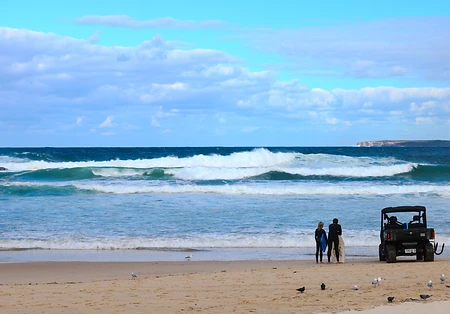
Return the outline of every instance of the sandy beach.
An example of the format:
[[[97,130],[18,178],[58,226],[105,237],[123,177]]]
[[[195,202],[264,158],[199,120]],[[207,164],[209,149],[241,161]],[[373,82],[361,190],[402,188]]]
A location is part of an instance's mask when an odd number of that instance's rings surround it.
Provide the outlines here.
[[[364,260],[349,260],[344,264],[317,264],[312,261],[224,261],[142,262],[54,262],[8,263],[0,264],[0,313],[182,313],[186,312],[205,313],[362,313],[399,313],[413,310],[414,313],[448,313],[450,304],[450,278],[444,283],[439,282],[441,274],[450,274],[450,260],[439,259],[432,263],[428,263],[405,260],[389,264],[370,259]],[[371,282],[376,276],[383,279],[375,288]],[[427,300],[420,299],[420,294],[433,295]],[[298,293],[296,289],[305,285],[305,293]],[[429,280],[434,281],[431,289],[426,285]],[[389,296],[395,297],[391,304],[386,300]],[[326,284],[325,290],[320,289],[321,282]],[[134,280],[131,275],[132,271],[138,276]],[[359,290],[353,290],[356,284]]]

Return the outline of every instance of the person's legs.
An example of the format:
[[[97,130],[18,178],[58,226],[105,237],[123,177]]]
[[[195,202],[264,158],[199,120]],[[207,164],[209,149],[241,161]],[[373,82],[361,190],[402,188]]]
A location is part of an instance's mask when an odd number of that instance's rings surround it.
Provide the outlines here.
[[[331,258],[332,242],[333,244],[332,240],[329,239],[328,242],[328,248],[327,255],[328,263],[330,263]]]
[[[323,257],[323,252],[321,247],[319,248],[320,252],[319,250],[320,256],[320,263],[322,263]]]
[[[339,241],[340,240],[337,239],[333,240],[334,244],[335,253],[337,262],[339,263]]]
[[[322,252],[320,247],[320,243],[317,243],[316,241],[316,263],[318,263],[319,252],[320,250],[320,254]]]

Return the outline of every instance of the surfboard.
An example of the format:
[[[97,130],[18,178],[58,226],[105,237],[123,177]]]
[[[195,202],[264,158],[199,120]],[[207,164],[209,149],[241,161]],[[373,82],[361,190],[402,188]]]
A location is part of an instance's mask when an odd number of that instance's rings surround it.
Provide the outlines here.
[[[323,253],[324,252],[326,251],[327,243],[326,238],[325,240],[325,236],[323,233],[320,239],[320,242]]]
[[[341,263],[344,263],[345,261],[345,244],[342,236],[340,235],[338,236],[339,242],[339,259]],[[337,261],[334,248],[334,244],[333,242],[331,249],[331,261],[334,263],[338,262]]]

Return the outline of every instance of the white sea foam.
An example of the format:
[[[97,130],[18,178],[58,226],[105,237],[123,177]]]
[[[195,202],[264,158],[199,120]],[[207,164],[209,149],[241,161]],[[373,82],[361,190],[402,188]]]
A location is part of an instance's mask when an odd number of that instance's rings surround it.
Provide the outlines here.
[[[185,180],[235,180],[253,177],[273,171],[282,172],[295,175],[308,176],[318,176],[363,177],[383,177],[410,172],[416,165],[414,164],[400,164],[396,165],[356,167],[347,167],[347,166],[331,168],[314,168],[302,167],[298,168],[290,167],[269,167],[247,168],[218,168],[196,167],[166,170],[166,172],[171,174],[175,177]]]
[[[198,155],[183,158],[175,157],[168,157],[149,159],[96,161],[76,162],[60,162],[32,161],[14,158],[7,158],[2,161],[2,166],[12,171],[29,171],[47,169],[90,168],[97,176],[113,177],[143,175],[147,170],[156,168],[163,169],[167,173],[184,180],[237,180],[260,175],[271,171],[275,171],[306,176],[344,176],[353,177],[390,176],[411,171],[417,164],[404,162],[389,158],[355,157],[321,154],[283,153],[275,153],[263,148],[245,152],[239,152],[224,156],[220,155]]]
[[[88,241],[79,241],[68,239],[34,240],[0,240],[0,247],[4,249],[9,248],[36,248],[60,250],[74,249],[79,250],[87,250],[98,249],[102,250],[121,249],[154,248],[172,248],[170,249],[182,248],[186,249],[191,248],[252,248],[301,248],[314,247],[314,243],[311,239],[310,235],[302,237],[282,236],[269,235],[247,236],[213,235],[193,237],[192,235],[189,239],[179,238],[174,238],[166,239],[162,238],[154,239],[137,238],[123,239],[104,239],[100,240],[94,238]],[[347,236],[346,241],[346,245],[351,246],[374,246],[378,245],[376,238],[371,239],[357,240]]]
[[[304,183],[294,184],[290,183],[283,185],[257,184],[213,185],[194,185],[190,184],[176,185],[154,185],[138,184],[134,185],[96,184],[85,184],[77,183],[73,185],[80,189],[91,190],[107,193],[122,194],[145,193],[208,193],[238,195],[393,195],[416,194],[425,194],[438,195],[444,197],[450,197],[450,186],[428,185],[420,185],[406,186],[390,185],[356,184],[340,185],[327,184],[315,185],[312,183]]]
[[[450,186],[446,185],[425,185],[399,185],[379,184],[364,182],[349,183],[341,182],[339,184],[325,183],[316,184],[313,182],[294,182],[288,181],[284,183],[271,184],[270,182],[252,182],[218,185],[198,185],[183,181],[169,182],[149,181],[122,181],[100,182],[87,181],[85,182],[48,182],[44,183],[40,182],[0,182],[0,186],[35,187],[74,187],[81,190],[95,191],[101,193],[124,194],[144,194],[165,193],[172,194],[189,193],[202,194],[207,193],[229,195],[274,195],[278,196],[289,195],[300,195],[304,196],[323,195],[340,196],[344,195],[355,196],[412,195],[431,195],[443,197],[450,197]]]
[[[53,238],[49,240],[0,240],[0,248],[5,249],[22,249],[35,248],[59,250],[103,250],[151,248],[156,249],[184,249],[195,248],[199,249],[218,248],[315,248],[312,229],[310,233],[301,235],[290,234],[282,235],[267,234],[259,235],[231,235],[215,234],[196,236],[191,236],[188,238],[165,238],[163,237],[153,238],[97,239],[93,237],[85,241],[79,241],[69,238]],[[376,248],[379,244],[379,233],[376,231],[367,232],[345,230],[344,238],[346,247],[371,247]],[[450,243],[450,235],[439,235],[438,243]]]

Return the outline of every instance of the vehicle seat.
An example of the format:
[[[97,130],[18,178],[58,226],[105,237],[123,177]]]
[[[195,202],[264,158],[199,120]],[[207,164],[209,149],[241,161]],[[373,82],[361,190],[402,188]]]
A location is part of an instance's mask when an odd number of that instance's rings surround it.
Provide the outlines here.
[[[386,224],[386,228],[391,229],[398,229],[403,228],[403,224],[397,221],[397,217],[395,216],[391,216],[393,217],[390,217],[387,226]]]
[[[424,224],[420,222],[420,217],[419,215],[415,215],[414,214],[413,219],[410,223],[409,221],[408,227],[411,228],[420,228],[424,227]]]

